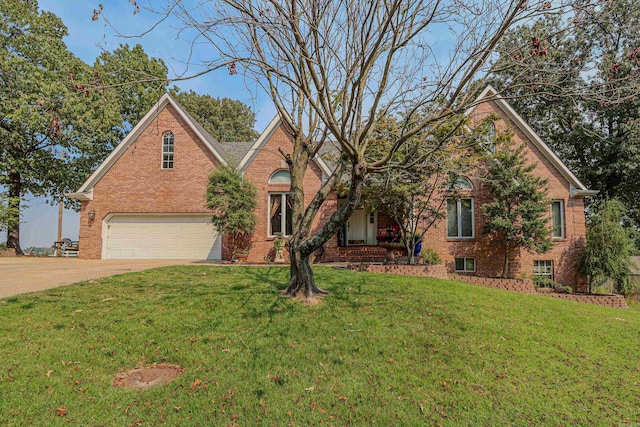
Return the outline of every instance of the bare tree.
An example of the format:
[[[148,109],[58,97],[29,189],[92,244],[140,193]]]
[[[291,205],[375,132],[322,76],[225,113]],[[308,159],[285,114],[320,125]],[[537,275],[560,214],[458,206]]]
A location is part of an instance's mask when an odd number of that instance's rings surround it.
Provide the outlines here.
[[[498,55],[495,49],[508,31],[541,15],[558,15],[565,34],[569,34],[579,15],[595,6],[585,0],[556,2],[517,0],[226,0],[192,2],[171,0],[164,11],[155,11],[178,17],[183,22],[182,35],[196,34],[192,41],[195,48],[200,42],[214,47],[217,56],[204,65],[210,69],[223,67],[258,83],[268,93],[293,141],[292,151],[282,153],[290,169],[294,232],[289,242],[291,259],[290,282],[286,292],[293,296],[300,294],[309,297],[326,292],[315,286],[309,256],[327,241],[350,216],[358,205],[367,176],[410,164],[418,146],[408,141],[428,141],[434,130],[472,106]],[[314,197],[305,207],[303,179],[308,165],[329,139],[339,147],[338,166]],[[374,158],[366,154],[373,139],[374,124],[382,117],[394,117],[398,122],[390,147]],[[347,178],[346,200],[318,230],[311,230],[315,217],[340,180]],[[538,57],[545,51],[532,51],[531,55]]]

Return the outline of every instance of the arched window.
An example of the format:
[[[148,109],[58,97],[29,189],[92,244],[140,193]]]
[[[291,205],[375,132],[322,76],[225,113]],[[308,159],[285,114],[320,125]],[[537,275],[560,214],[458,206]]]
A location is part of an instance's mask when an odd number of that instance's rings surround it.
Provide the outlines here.
[[[456,180],[453,185],[453,188],[457,190],[472,190],[473,188],[472,184],[469,179],[468,179],[464,177],[457,177]]]
[[[171,131],[163,132],[162,143],[162,169],[173,169],[174,165],[174,135]]]
[[[290,184],[291,182],[290,172],[287,170],[278,170],[271,175],[269,179],[269,183],[272,184]]]
[[[496,150],[495,146],[496,134],[496,128],[494,123],[490,123],[488,126],[487,133],[484,138],[485,145],[487,149],[491,154],[495,154]]]

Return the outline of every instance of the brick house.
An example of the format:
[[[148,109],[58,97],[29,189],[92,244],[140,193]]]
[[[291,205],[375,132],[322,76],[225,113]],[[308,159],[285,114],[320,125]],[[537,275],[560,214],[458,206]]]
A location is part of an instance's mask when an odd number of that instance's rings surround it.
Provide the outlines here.
[[[274,119],[255,142],[222,143],[217,141],[166,93],[77,191],[68,195],[81,201],[80,257],[93,259],[148,258],[226,259],[224,236],[218,236],[210,223],[204,197],[208,175],[222,164],[233,164],[258,188],[257,220],[249,262],[261,262],[272,248],[275,235],[288,233],[287,194],[290,185],[287,168],[278,150],[290,150],[291,140],[278,118]],[[554,248],[547,254],[514,253],[512,271],[517,275],[545,274],[559,282],[569,284],[583,283],[583,279],[576,276],[576,261],[585,245],[585,221],[583,197],[594,194],[583,185],[507,103],[488,86],[478,100],[491,96],[495,100],[484,102],[468,112],[474,123],[492,113],[500,117],[494,124],[497,131],[512,128],[517,144],[526,144],[529,160],[537,163],[535,173],[548,179],[550,225],[554,235]],[[500,247],[481,234],[484,220],[478,207],[488,199],[482,179],[483,169],[480,165],[465,181],[465,187],[459,199],[448,201],[448,218],[429,230],[423,245],[438,251],[450,271],[485,276],[499,276],[502,266]],[[385,214],[357,209],[344,228],[325,244],[323,261],[381,261],[385,253],[376,240],[378,229],[393,225]],[[331,172],[330,166],[320,157],[310,164],[305,180],[305,189],[310,199]],[[333,195],[318,215],[318,221],[325,221],[341,201]]]

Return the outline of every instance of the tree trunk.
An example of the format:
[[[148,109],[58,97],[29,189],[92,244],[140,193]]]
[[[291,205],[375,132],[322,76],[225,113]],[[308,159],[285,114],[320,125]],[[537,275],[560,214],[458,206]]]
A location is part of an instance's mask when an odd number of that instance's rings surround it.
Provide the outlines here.
[[[317,295],[327,295],[328,291],[316,287],[310,260],[311,254],[325,243],[336,233],[338,228],[346,222],[357,206],[362,193],[366,169],[361,163],[353,166],[351,177],[350,189],[344,204],[334,212],[325,224],[317,231],[311,233],[312,220],[320,209],[326,197],[321,197],[317,203],[316,197],[308,207],[304,216],[296,212],[304,203],[304,193],[301,189],[301,181],[292,175],[292,188],[290,193],[294,199],[294,235],[289,239],[288,247],[290,258],[290,282],[284,294],[294,297],[302,294],[306,298],[311,298]],[[296,172],[303,176],[301,172],[292,167],[291,170]],[[332,176],[330,180],[336,177]]]
[[[7,226],[7,248],[14,249],[16,255],[24,255],[20,245],[20,206],[21,190],[22,190],[20,174],[14,171],[9,172],[8,196],[9,220]]]
[[[505,248],[505,256],[503,269],[502,278],[509,278],[509,264],[510,250],[509,245],[510,244],[506,243]]]
[[[317,295],[326,295],[328,292],[317,287],[315,283],[313,272],[310,262],[310,254],[305,255],[293,250],[289,252],[291,253],[290,265],[290,281],[288,286],[284,293],[292,297],[303,296],[308,299],[312,298]]]

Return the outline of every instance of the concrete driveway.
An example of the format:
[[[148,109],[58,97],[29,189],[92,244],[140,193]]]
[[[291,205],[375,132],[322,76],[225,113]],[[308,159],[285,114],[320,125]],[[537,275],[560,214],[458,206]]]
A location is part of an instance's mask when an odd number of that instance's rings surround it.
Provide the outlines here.
[[[140,271],[161,266],[180,265],[195,263],[202,263],[202,261],[182,260],[82,260],[71,258],[33,257],[0,257],[0,299],[24,293],[39,291],[82,281],[104,277],[122,273]]]

